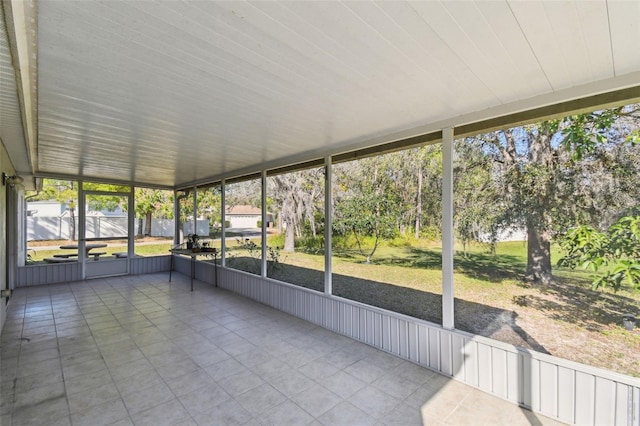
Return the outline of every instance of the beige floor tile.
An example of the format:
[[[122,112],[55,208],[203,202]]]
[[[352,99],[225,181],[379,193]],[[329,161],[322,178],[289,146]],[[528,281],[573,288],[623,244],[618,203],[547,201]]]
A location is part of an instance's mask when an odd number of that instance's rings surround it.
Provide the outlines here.
[[[237,396],[247,392],[247,391],[263,384],[264,380],[254,373],[245,369],[245,371],[225,378],[217,381],[224,390],[232,396]]]
[[[103,370],[96,372],[68,379],[65,378],[65,385],[68,396],[76,393],[83,392],[104,385],[113,384],[113,380],[108,370]]]
[[[331,391],[341,397],[346,399],[366,386],[367,384],[361,380],[343,371],[338,371],[338,372],[330,376],[318,379],[318,382]]]
[[[142,412],[137,413],[132,416],[135,426],[142,426],[176,425],[182,422],[185,424],[194,424],[193,420],[191,416],[177,399],[174,399]]]
[[[105,370],[107,366],[103,359],[99,358],[100,359],[91,359],[87,361],[72,364],[67,366],[63,366],[63,373],[66,378],[73,378],[78,376]]]
[[[62,369],[59,358],[55,358],[47,360],[36,362],[32,362],[23,364],[19,364],[17,370],[17,377],[20,378],[24,377],[41,375],[55,372],[62,371]]]
[[[20,355],[19,360],[19,364],[26,364],[43,361],[59,357],[60,356],[59,352],[57,348],[51,348],[40,351],[34,352],[28,351]]]
[[[405,403],[401,403],[385,415],[383,417],[381,421],[383,425],[394,426],[406,426],[430,424],[426,419],[424,419],[420,410]]]
[[[230,376],[244,372],[249,371],[246,367],[239,362],[232,358],[229,358],[222,361],[213,364],[205,368],[205,370],[215,381],[220,381]]]
[[[122,396],[126,407],[130,414],[134,414],[154,407],[165,403],[175,398],[175,397],[167,385],[163,382],[158,384],[129,393]]]
[[[290,398],[298,405],[313,416],[317,417],[330,410],[344,400],[337,395],[315,382],[313,385],[304,391]]]
[[[349,366],[344,369],[344,371],[361,380],[367,383],[371,383],[386,374],[385,370],[379,367],[374,363],[370,361],[364,360],[360,360]]]
[[[437,374],[435,372],[410,362],[403,362],[388,371],[387,375],[388,374],[414,382],[421,385],[427,382]]]
[[[152,369],[146,370],[130,376],[124,376],[120,378],[113,378],[116,386],[123,395],[130,394],[137,391],[164,383],[159,374]]]
[[[201,413],[193,415],[194,420],[200,425],[222,425],[229,426],[244,425],[252,419],[252,415],[246,410],[234,399],[229,399],[213,406],[209,412],[205,413]]]
[[[338,372],[339,370],[338,368],[322,360],[317,359],[297,368],[298,371],[310,378],[315,380],[332,375]]]
[[[312,386],[315,382],[303,374],[294,370],[293,370],[273,379],[270,380],[270,384],[286,396],[290,398],[304,391]]]
[[[387,374],[375,380],[371,385],[376,388],[388,394],[401,400],[406,398],[418,389],[420,385],[414,382],[404,378],[396,376],[393,374]]]
[[[285,401],[287,397],[270,385],[265,383],[242,394],[235,397],[235,398],[247,411],[256,416],[273,407],[280,404]]]
[[[24,377],[20,377],[16,378],[15,383],[15,392],[18,393],[27,392],[34,388],[34,387],[47,385],[59,382],[62,383],[63,381],[62,369],[56,369],[48,373],[37,375],[33,375]]]
[[[402,401],[372,386],[368,386],[357,392],[348,399],[352,404],[376,419],[381,419],[398,405]]]
[[[71,418],[73,426],[97,426],[108,425],[124,419],[129,419],[129,415],[122,400],[123,399],[116,399],[92,407],[87,410],[72,414]]]
[[[95,406],[120,398],[120,393],[114,384],[103,384],[101,386],[78,393],[67,396],[71,413],[75,413],[85,411]]]
[[[215,381],[202,369],[197,369],[197,370],[187,373],[175,378],[165,381],[175,395],[179,397],[194,391],[214,385]]]
[[[65,388],[63,381],[50,384],[31,388],[27,391],[14,394],[14,409],[19,410],[28,407],[34,407],[46,401],[66,398]]]
[[[260,424],[269,426],[292,425],[308,425],[315,421],[315,418],[290,400],[287,400],[281,404],[266,410],[259,417]]]
[[[69,411],[66,399],[64,394],[57,394],[49,399],[41,401],[36,404],[30,405],[26,405],[19,407],[14,407],[13,414],[13,420],[12,425],[16,426],[29,425],[42,425],[44,420],[47,424],[51,424],[59,420],[63,422],[68,419]]]
[[[213,383],[203,387],[202,387],[179,397],[180,402],[191,415],[196,415],[210,412],[215,406],[232,398],[218,385]]]
[[[221,349],[216,347],[212,349],[200,352],[188,354],[191,359],[202,368],[207,367],[219,362],[230,358],[230,355]],[[212,346],[216,345],[211,344]]]
[[[337,405],[327,412],[317,418],[322,425],[329,426],[368,426],[377,424],[377,420],[367,414],[349,402],[344,401]]]
[[[201,368],[192,360],[185,356],[177,363],[164,364],[155,367],[156,372],[166,381],[192,372]]]
[[[123,363],[109,369],[111,374],[116,381],[120,380],[124,380],[143,373],[148,373],[154,370],[153,365],[145,358],[137,359],[128,363]]]

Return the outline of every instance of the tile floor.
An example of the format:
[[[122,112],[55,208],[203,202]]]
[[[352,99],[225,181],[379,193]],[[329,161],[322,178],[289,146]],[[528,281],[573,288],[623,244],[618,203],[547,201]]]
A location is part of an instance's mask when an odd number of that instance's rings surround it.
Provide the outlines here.
[[[239,296],[196,282],[195,292],[188,291],[189,279],[178,274],[170,285],[166,273],[93,280],[15,290],[1,338],[1,386],[0,425],[328,425],[517,424],[551,424],[555,422],[383,352]]]

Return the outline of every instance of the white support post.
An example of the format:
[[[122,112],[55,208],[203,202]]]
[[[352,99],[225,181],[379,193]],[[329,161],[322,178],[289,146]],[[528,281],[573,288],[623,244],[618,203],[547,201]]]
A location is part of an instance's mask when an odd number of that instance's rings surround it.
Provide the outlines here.
[[[324,293],[328,295],[332,295],[332,214],[332,166],[331,157],[327,156],[325,159],[325,204],[324,208],[325,220],[324,241],[325,239],[325,266],[324,289]]]
[[[174,235],[173,244],[176,245],[181,243],[180,238],[180,200],[178,197],[178,191],[175,190],[173,191],[174,195]]]
[[[131,266],[132,260],[135,256],[135,188],[131,184],[128,199],[128,227],[127,250],[127,273],[131,273]]]
[[[453,128],[443,129],[442,146],[443,179],[442,188],[442,227],[442,324],[443,328],[451,330],[455,328],[454,313],[454,287],[453,274],[454,252],[453,221]]]
[[[84,191],[84,186],[83,181],[78,181],[79,200],[78,207],[78,224],[77,228],[78,238],[78,260],[81,264],[81,278],[86,279],[86,253],[85,249],[86,241],[86,197]],[[75,238],[75,236],[71,235],[71,239]]]
[[[261,276],[266,278],[267,274],[267,240],[266,223],[267,213],[266,209],[267,193],[267,173],[263,169],[261,177],[261,245],[261,251],[262,255],[261,264]]]
[[[226,184],[224,178],[221,183],[221,245],[221,266],[225,267],[226,263],[226,196]]]
[[[197,189],[195,185],[193,188],[193,230],[192,234],[197,234]]]

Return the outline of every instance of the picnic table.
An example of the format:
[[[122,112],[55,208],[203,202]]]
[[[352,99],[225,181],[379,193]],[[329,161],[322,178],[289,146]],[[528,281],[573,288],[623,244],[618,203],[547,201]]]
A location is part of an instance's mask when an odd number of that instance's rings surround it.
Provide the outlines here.
[[[98,260],[101,255],[106,255],[106,252],[91,252],[91,250],[108,247],[106,243],[85,243],[85,249],[86,257],[93,256],[96,261]],[[71,244],[67,245],[61,245],[59,249],[68,250],[76,250],[76,253],[54,255],[54,257],[65,258],[73,257],[78,255],[77,251],[79,248],[78,244]]]

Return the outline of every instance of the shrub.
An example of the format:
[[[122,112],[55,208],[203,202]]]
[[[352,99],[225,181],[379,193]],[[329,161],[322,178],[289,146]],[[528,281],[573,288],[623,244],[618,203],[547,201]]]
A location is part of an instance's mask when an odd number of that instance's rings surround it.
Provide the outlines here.
[[[316,253],[324,251],[324,236],[318,236],[314,237],[308,236],[296,240],[295,245],[303,251],[310,253]]]
[[[285,235],[281,233],[277,234],[276,234],[268,236],[267,241],[267,245],[275,247],[282,248],[284,247],[285,239]]]

